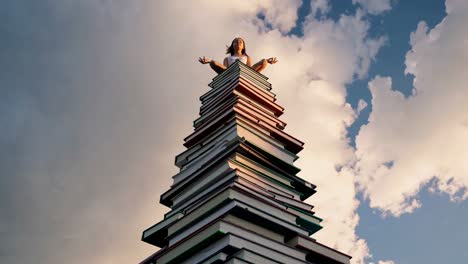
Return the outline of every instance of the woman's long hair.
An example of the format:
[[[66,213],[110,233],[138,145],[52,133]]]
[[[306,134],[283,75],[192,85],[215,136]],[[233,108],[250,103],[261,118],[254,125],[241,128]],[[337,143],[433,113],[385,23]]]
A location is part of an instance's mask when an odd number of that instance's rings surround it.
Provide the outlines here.
[[[226,54],[230,54],[231,56],[234,55],[235,51],[234,50],[234,41],[238,40],[236,39],[241,39],[244,45],[243,46],[242,52],[241,50],[242,55],[248,56],[248,54],[246,52],[246,48],[245,41],[241,38],[235,38],[231,43],[231,45],[229,46],[225,46],[227,47]]]

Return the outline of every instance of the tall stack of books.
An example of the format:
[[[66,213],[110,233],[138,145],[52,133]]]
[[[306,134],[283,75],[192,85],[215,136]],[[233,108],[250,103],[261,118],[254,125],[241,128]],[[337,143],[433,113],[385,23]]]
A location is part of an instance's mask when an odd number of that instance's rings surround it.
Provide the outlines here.
[[[209,85],[212,89],[201,97],[200,117],[194,121],[194,132],[184,139],[187,150],[175,157],[175,163],[181,170],[173,178],[173,184],[169,190],[161,195],[160,203],[171,208],[162,221],[143,231],[142,240],[161,249],[142,262],[143,264],[182,263],[186,264],[237,263],[286,263],[291,264],[316,263],[323,264],[349,263],[351,257],[317,242],[311,235],[321,229],[321,219],[314,214],[312,205],[302,202],[315,193],[315,186],[295,175],[301,170],[293,165],[303,147],[303,142],[284,132],[286,124],[278,118],[285,110],[276,103],[276,95],[271,92],[271,84],[267,82],[268,78],[237,60],[221,74],[215,77]]]

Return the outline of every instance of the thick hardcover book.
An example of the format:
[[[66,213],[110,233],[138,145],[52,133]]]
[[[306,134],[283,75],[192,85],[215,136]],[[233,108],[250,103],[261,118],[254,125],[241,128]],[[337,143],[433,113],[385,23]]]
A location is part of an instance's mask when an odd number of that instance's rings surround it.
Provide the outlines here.
[[[271,93],[266,92],[258,87],[241,78],[236,80],[235,80],[230,83],[222,89],[217,90],[211,94],[206,94],[207,97],[202,97],[202,105],[200,108],[201,111],[211,108],[220,103],[223,102],[223,99],[237,91],[247,97],[266,108],[274,112],[275,115],[278,116],[282,115],[284,108],[279,105],[275,103],[275,99]]]
[[[253,251],[261,253],[263,255],[267,255],[283,263],[302,264],[306,264],[306,253],[296,248],[280,242],[278,242],[255,232],[244,228],[222,219],[209,223],[199,231],[169,247],[168,250],[157,259],[157,263],[179,263],[188,259],[196,253],[200,251],[200,248],[204,248],[214,243],[218,244],[218,249],[229,246],[237,249],[248,248]]]
[[[266,90],[271,90],[271,85],[268,81],[267,82],[268,78],[262,74],[255,71],[240,61],[235,61],[227,70],[213,78],[213,81],[207,85],[213,88],[219,85],[219,83],[222,83],[222,80],[230,79],[234,79],[239,76],[243,76],[258,83],[262,85],[267,86]]]

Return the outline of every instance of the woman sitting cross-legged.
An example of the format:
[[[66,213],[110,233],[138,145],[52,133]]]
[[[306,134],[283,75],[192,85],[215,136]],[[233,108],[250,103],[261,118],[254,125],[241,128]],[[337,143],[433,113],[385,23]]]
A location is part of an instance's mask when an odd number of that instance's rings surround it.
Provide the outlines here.
[[[235,38],[227,49],[226,53],[231,55],[224,59],[223,64],[213,60],[211,60],[205,57],[200,57],[199,62],[203,64],[207,64],[209,63],[211,67],[215,72],[219,74],[221,73],[234,62],[237,60],[239,60],[256,71],[259,72],[266,68],[268,63],[273,64],[279,61],[274,57],[267,59],[263,59],[258,62],[252,66],[250,57],[247,55],[244,40],[241,38]]]

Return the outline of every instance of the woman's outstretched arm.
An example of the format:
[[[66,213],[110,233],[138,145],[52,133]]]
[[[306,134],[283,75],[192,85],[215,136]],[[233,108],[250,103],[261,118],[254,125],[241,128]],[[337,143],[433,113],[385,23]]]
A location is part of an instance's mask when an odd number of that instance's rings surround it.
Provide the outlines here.
[[[209,59],[203,56],[204,57],[200,57],[198,61],[203,64],[207,64],[209,63],[211,68],[217,73],[219,74],[223,72],[227,67],[226,66],[227,62],[226,58],[222,64],[216,61],[212,60]]]
[[[277,57],[272,57],[268,59],[263,59],[258,62],[252,66],[252,70],[253,69],[258,72],[259,72],[266,68],[267,64],[274,64],[279,61],[275,58]]]

